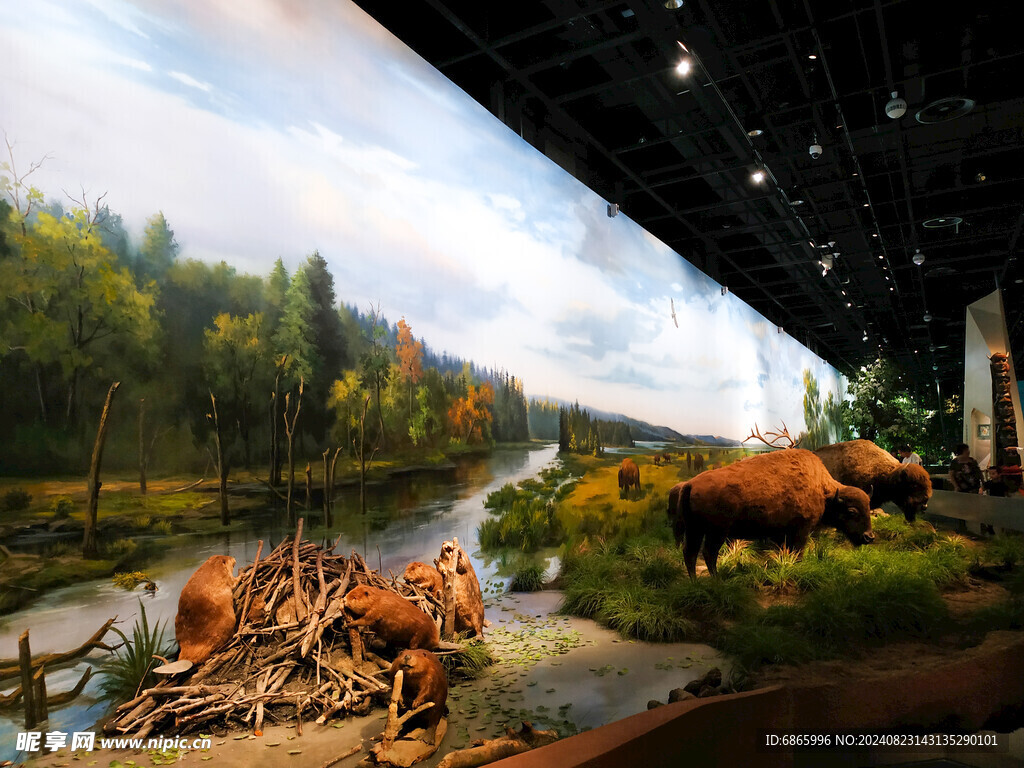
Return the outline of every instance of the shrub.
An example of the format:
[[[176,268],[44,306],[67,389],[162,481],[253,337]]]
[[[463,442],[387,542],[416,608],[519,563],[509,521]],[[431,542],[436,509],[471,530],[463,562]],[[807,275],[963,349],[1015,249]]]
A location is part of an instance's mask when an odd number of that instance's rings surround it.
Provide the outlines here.
[[[615,589],[606,594],[597,618],[626,636],[653,642],[679,642],[696,636],[697,626],[694,622],[670,610],[663,600],[646,590],[632,586]]]
[[[32,499],[31,495],[21,488],[15,488],[5,493],[0,504],[4,511],[14,512],[24,510],[28,508]]]
[[[487,667],[494,663],[495,660],[487,643],[477,641],[467,642],[464,636],[460,635],[455,639],[461,644],[461,648],[453,653],[440,655],[439,659],[450,677],[456,677],[466,679],[472,679],[480,676]]]
[[[524,564],[515,570],[509,586],[509,591],[516,592],[531,592],[543,589],[544,578],[546,571],[542,566],[535,564]]]
[[[720,578],[701,578],[694,580],[686,578],[680,580],[669,588],[666,595],[666,604],[672,612],[679,613],[705,621],[718,623],[724,620],[741,618],[749,614],[754,606],[754,594],[741,580]]]
[[[122,560],[126,559],[136,551],[138,544],[135,540],[127,538],[122,538],[109,543],[104,549],[108,558],[116,560]]]
[[[1011,568],[1024,560],[1024,536],[1003,533],[995,536],[986,542],[984,550],[986,559]]]
[[[110,628],[123,640],[123,646],[115,652],[115,657],[107,662],[100,671],[101,699],[109,701],[124,701],[133,698],[144,688],[152,686],[155,682],[152,670],[156,665],[155,656],[167,656],[174,645],[164,639],[166,623],[162,626],[158,623],[151,628],[148,623],[145,607],[139,600],[140,614],[134,625],[131,640],[117,626]]]
[[[71,496],[65,495],[61,495],[53,498],[50,503],[49,508],[55,519],[64,519],[69,518],[74,509],[75,505]]]
[[[151,530],[155,533],[161,535],[170,535],[172,532],[172,524],[166,520],[157,520],[151,524]]]

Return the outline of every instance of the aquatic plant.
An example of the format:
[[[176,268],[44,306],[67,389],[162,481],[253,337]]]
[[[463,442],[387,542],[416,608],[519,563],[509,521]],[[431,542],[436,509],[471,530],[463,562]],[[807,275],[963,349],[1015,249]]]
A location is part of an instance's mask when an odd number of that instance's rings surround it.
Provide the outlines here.
[[[157,520],[151,524],[150,529],[155,533],[161,535],[170,535],[173,530],[171,522],[166,520]]]
[[[116,587],[130,591],[134,589],[138,584],[151,581],[147,573],[140,571],[133,571],[131,572],[117,572],[112,576],[112,580]]]
[[[108,543],[105,548],[106,557],[115,560],[123,560],[132,555],[138,547],[138,543],[135,540],[127,538],[121,538]]]
[[[150,687],[156,682],[152,670],[160,661],[154,657],[168,655],[173,647],[172,643],[164,639],[166,623],[150,627],[144,605],[140,599],[139,603],[140,613],[134,624],[131,639],[116,626],[111,628],[121,639],[123,644],[103,666],[100,671],[100,681],[101,699],[112,702],[125,701],[135,697],[142,689]]]

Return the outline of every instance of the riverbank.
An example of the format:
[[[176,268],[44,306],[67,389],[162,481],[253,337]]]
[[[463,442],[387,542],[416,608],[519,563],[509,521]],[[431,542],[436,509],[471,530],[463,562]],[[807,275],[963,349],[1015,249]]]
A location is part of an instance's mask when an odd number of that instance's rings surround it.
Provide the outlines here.
[[[145,569],[152,553],[168,548],[181,535],[239,535],[266,528],[266,516],[284,519],[283,502],[258,473],[241,471],[233,473],[228,485],[231,522],[227,527],[220,523],[217,478],[197,478],[178,475],[147,480],[147,494],[141,494],[137,477],[105,477],[100,494],[97,519],[101,558],[87,561],[78,554],[84,529],[87,488],[84,478],[0,478],[0,498],[18,489],[29,498],[23,508],[4,512],[0,525],[0,616],[21,609],[48,593],[76,581],[108,578],[118,571]],[[498,452],[543,449],[548,443],[534,442],[524,444],[484,446],[455,446],[443,452],[388,457],[374,464],[367,474],[367,490],[373,500],[383,486],[433,474],[458,476],[460,464],[484,460]],[[307,529],[325,535],[352,526],[351,518],[353,496],[358,497],[358,469],[352,460],[339,461],[335,487],[335,527],[323,527],[322,496],[323,466],[313,466],[313,496],[307,505],[305,478],[297,476],[294,496],[298,514],[307,518]],[[379,525],[372,500],[369,516]]]
[[[485,637],[497,660],[479,679],[454,683],[449,695],[449,730],[437,754],[421,765],[431,768],[450,750],[471,745],[472,740],[497,737],[527,718],[538,728],[556,728],[563,737],[646,710],[649,699],[667,700],[669,691],[701,677],[712,667],[723,663],[712,648],[699,644],[654,644],[628,640],[594,622],[556,614],[562,593],[548,591],[505,595],[487,600],[487,615],[492,624]],[[208,764],[223,768],[242,768],[262,764],[320,765],[353,747],[362,746],[362,751],[338,764],[342,768],[356,765],[384,726],[385,709],[377,709],[369,716],[321,726],[305,723],[302,736],[297,735],[294,725],[265,727],[262,737],[236,731],[213,737],[211,749],[198,751],[114,750],[77,754],[81,761],[133,763],[140,768],[177,763],[199,767]],[[63,768],[75,764],[68,750],[35,758],[30,765]]]

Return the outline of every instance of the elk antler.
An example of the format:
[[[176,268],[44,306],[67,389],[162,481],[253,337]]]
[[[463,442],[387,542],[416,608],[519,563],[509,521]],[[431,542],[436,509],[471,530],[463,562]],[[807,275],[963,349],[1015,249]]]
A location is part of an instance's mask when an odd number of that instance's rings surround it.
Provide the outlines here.
[[[756,438],[768,446],[775,448],[795,448],[799,441],[794,439],[790,434],[784,420],[782,423],[782,431],[767,431],[766,434],[774,439],[769,440],[762,436],[756,423],[754,428],[751,433],[743,442]],[[788,441],[786,445],[779,445],[780,440]]]

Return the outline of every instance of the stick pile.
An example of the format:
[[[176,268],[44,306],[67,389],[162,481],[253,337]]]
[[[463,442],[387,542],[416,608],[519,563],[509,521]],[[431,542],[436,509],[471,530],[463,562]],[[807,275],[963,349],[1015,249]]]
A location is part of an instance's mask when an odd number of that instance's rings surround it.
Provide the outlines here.
[[[293,540],[286,539],[261,561],[262,541],[253,564],[240,572],[233,594],[238,627],[233,638],[202,665],[163,681],[120,706],[104,731],[144,738],[154,731],[186,733],[212,721],[261,732],[265,718],[275,722],[296,722],[299,736],[304,718],[319,723],[353,714],[366,714],[374,705],[373,697],[379,693],[380,706],[385,706],[390,688],[384,672],[391,664],[365,648],[360,629],[347,627],[343,599],[350,586],[365,585],[390,590],[415,603],[442,626],[444,619],[444,607],[417,586],[379,575],[354,551],[349,558],[332,553],[335,545],[325,548],[301,539],[302,519]]]

